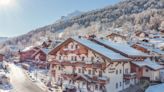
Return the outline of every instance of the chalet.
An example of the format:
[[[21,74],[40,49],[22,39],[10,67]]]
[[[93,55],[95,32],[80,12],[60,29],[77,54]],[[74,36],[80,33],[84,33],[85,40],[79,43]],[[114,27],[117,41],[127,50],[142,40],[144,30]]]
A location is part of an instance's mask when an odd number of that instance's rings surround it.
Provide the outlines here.
[[[37,63],[40,69],[41,68],[46,68],[48,64],[47,59],[48,52],[51,51],[49,49],[45,48],[41,48],[33,54],[32,54],[31,58],[32,56],[33,62],[34,63],[36,64]]]
[[[23,62],[27,62],[35,64],[37,64],[39,68],[46,68],[48,64],[46,61],[47,61],[47,57],[49,50],[48,48],[42,48],[30,46],[31,47],[28,47],[21,51],[19,51],[20,61]]]
[[[2,54],[0,54],[0,62],[2,62],[4,58],[4,55]]]
[[[112,42],[106,40],[98,39],[90,39],[93,41],[99,44],[104,46],[105,47],[110,49],[121,54],[122,55],[131,59],[132,59],[131,64],[131,73],[135,73],[137,75],[136,78],[138,80],[139,80],[143,77],[149,77],[147,78],[151,80],[149,81],[159,81],[159,76],[160,76],[159,72],[161,72],[158,70],[164,67],[160,65],[154,61],[154,62],[148,58],[151,58],[151,56],[133,48],[129,45],[125,44],[121,44]],[[147,69],[145,70],[150,70],[147,74],[149,75],[144,75],[147,73],[143,73],[145,68]],[[142,64],[147,64],[142,66],[138,66],[136,65],[141,63]],[[150,75],[152,76],[149,76]]]
[[[106,40],[102,39],[98,39],[94,37],[89,37],[88,39],[81,37],[77,37],[75,38],[70,38],[65,41],[59,45],[50,52],[48,56],[48,61],[52,63],[51,64],[50,71],[52,79],[51,82],[53,84],[55,83],[67,89],[78,90],[87,92],[91,91],[96,92],[107,92],[112,89],[112,92],[117,92],[129,87],[129,86],[139,82],[141,78],[145,77],[149,79],[151,81],[159,81],[159,75],[160,77],[159,70],[163,67],[150,59],[149,59],[151,56],[136,49],[135,49],[129,45],[125,44],[116,43]]]
[[[130,63],[131,59],[124,56],[119,53],[112,50],[108,48],[93,41],[83,38],[70,38],[65,41],[52,50],[49,54],[49,59],[48,59],[51,63],[50,71],[52,79],[51,81],[52,85],[56,83],[58,85],[62,86],[68,90],[68,89],[72,89],[79,90],[85,92],[91,92],[89,91],[96,92],[108,92],[112,89],[112,92],[117,92],[129,87],[131,85],[135,84],[136,80],[135,75],[136,77],[135,73],[131,73]]]
[[[29,46],[31,47],[27,47],[21,51],[19,51],[19,54],[20,62],[22,62],[34,60],[35,59],[31,56],[39,50],[39,48],[37,47]]]
[[[106,38],[111,40],[115,42],[126,42],[126,39],[128,39],[124,36],[116,33],[112,33],[108,35],[107,34]]]
[[[139,78],[143,77],[146,78],[147,78],[151,81],[160,81],[160,69],[161,69],[164,67],[160,65],[154,61],[153,61],[149,59],[145,59],[144,61],[136,61],[132,62],[131,68],[132,67],[131,71],[134,72],[138,73],[137,76]]]
[[[148,56],[149,55],[142,52],[131,47],[130,45],[121,43],[117,43],[103,39],[99,39],[95,38],[96,39],[89,39],[96,43],[105,47],[114,51],[115,52],[119,53],[124,56],[128,58],[130,58],[134,60],[143,60],[147,58]]]

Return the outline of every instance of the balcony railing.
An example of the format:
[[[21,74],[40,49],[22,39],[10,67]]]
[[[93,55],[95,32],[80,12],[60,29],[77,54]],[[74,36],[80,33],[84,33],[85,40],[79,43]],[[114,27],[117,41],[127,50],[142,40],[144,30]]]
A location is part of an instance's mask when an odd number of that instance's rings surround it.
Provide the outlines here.
[[[96,68],[101,68],[105,67],[105,64],[103,63],[89,63],[82,61],[73,61],[75,62],[69,61],[63,61],[53,60],[52,64],[60,65],[67,66],[78,66],[86,68],[88,67],[91,68],[89,67]]]
[[[124,74],[124,79],[130,80],[131,79],[136,77],[136,73],[130,73],[128,74]]]

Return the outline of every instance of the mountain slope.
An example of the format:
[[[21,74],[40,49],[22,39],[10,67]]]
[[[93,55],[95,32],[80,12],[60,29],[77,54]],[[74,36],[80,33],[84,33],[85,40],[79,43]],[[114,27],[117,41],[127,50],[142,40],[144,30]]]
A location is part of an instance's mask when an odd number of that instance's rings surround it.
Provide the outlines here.
[[[78,16],[68,17],[66,21],[62,19],[62,18],[54,23],[34,30],[24,35],[19,36],[11,39],[5,42],[6,45],[10,44],[14,45],[23,46],[21,47],[32,45],[36,45],[36,42],[41,42],[43,41],[42,37],[54,39],[58,38],[58,35],[62,33],[63,38],[64,37],[68,37],[76,35],[94,34],[93,33],[100,35],[99,34],[103,36],[109,33],[115,29],[115,28],[119,29],[123,31],[123,34],[127,35],[130,31],[131,34],[136,31],[149,31],[153,30],[158,31],[164,26],[164,1],[162,0],[125,0],[121,2],[112,6],[110,6],[100,9],[94,10],[77,15]]]

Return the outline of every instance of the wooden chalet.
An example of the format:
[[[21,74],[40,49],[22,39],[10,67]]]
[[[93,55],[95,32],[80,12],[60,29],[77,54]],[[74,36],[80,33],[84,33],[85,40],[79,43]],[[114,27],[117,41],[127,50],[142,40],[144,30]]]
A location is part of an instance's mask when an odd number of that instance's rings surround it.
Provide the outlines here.
[[[50,73],[52,78],[51,82],[52,84],[56,83],[58,85],[63,86],[67,89],[71,87],[77,90],[82,90],[86,92],[92,91],[95,92],[102,92],[106,91],[111,90],[114,92],[117,92],[129,87],[131,85],[133,85],[139,81],[142,77],[146,77],[150,79],[150,81],[158,81],[159,79],[159,70],[163,67],[149,59],[150,57],[149,55],[138,50],[126,44],[116,43],[106,40],[102,39],[98,39],[94,37],[89,37],[88,39],[81,37],[76,37],[74,38],[70,38],[65,41],[59,45],[51,51],[50,52],[48,56],[48,61],[51,62]],[[121,85],[120,87],[117,85]]]
[[[36,53],[39,49],[40,48],[36,47],[30,46],[31,47],[26,47],[24,50],[20,51],[19,52],[20,62],[22,62],[34,60],[34,57],[31,56]]]
[[[65,41],[52,50],[49,54],[49,59],[47,60],[50,60],[51,64],[50,70],[52,79],[51,84],[55,83],[61,86],[63,86],[67,89],[71,87],[72,88],[76,88],[76,90],[79,90],[87,92],[91,91],[96,92],[102,92],[106,91],[111,90],[114,92],[117,92],[122,90],[128,87],[132,84],[133,84],[136,77],[128,76],[125,75],[130,75],[131,71],[130,70],[130,63],[131,59],[124,56],[119,53],[90,40],[81,37],[77,37],[75,38],[70,38]],[[132,81],[131,82],[127,82],[126,78],[130,79]],[[121,85],[121,87],[119,86],[117,85]],[[123,76],[125,77],[120,77]]]
[[[47,56],[49,51],[49,49],[45,48],[40,48],[40,49],[33,54],[32,53],[33,63],[37,63],[39,66],[39,68],[46,68],[48,64],[47,60]]]

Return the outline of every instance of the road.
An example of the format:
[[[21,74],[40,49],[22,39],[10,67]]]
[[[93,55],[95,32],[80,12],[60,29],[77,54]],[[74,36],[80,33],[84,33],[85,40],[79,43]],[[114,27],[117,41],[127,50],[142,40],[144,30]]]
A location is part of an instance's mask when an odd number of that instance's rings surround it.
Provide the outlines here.
[[[12,92],[44,92],[42,89],[35,85],[32,81],[27,78],[22,69],[13,64],[10,64],[11,71],[10,75],[11,81],[12,86],[13,84],[13,88]]]

